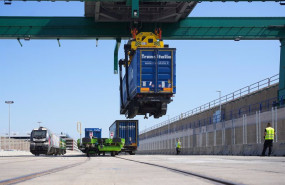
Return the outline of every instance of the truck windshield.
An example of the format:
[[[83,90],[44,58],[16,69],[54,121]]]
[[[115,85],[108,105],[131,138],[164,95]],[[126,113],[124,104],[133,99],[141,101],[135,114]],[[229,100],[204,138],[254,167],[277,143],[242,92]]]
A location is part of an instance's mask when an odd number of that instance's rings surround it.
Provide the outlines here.
[[[33,131],[32,134],[32,138],[46,138],[46,130],[35,130],[37,131]]]

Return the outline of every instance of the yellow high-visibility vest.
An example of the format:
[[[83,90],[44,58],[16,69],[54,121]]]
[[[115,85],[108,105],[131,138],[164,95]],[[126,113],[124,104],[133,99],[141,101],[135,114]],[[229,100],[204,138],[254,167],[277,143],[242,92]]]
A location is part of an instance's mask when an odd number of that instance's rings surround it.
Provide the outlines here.
[[[270,127],[267,127],[266,129],[266,133],[265,140],[273,140],[274,138],[274,129]]]
[[[175,147],[180,148],[181,148],[181,142],[177,142],[177,146]]]

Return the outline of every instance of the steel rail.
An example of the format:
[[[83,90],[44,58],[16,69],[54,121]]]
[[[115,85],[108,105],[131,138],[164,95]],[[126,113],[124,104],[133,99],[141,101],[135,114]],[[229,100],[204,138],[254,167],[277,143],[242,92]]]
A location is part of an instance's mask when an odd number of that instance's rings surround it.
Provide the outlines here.
[[[147,165],[153,166],[166,169],[171,171],[174,172],[179,173],[185,175],[193,176],[201,178],[207,180],[217,183],[223,184],[226,185],[236,185],[241,183],[236,183],[228,181],[218,178],[216,178],[200,174],[183,170],[178,169],[165,166],[152,163],[139,161],[130,159],[128,159],[116,156],[116,158],[120,159],[134,162]]]
[[[47,157],[41,158],[43,157],[39,158],[34,158],[34,155],[33,157],[32,155],[33,159],[29,160],[16,160],[18,161],[13,160],[12,162],[7,162],[1,163],[0,161],[0,165],[9,164],[23,162],[28,162],[32,161],[45,160],[50,158],[51,157]],[[9,157],[11,157],[10,155]]]
[[[12,184],[19,183],[29,180],[46,175],[47,175],[58,172],[74,167],[78,166],[85,163],[90,160],[89,156],[84,162],[80,162],[68,165],[67,165],[60,167],[51,169],[40,172],[30,174],[13,178],[9,179],[7,179],[0,181],[0,185],[8,185]]]

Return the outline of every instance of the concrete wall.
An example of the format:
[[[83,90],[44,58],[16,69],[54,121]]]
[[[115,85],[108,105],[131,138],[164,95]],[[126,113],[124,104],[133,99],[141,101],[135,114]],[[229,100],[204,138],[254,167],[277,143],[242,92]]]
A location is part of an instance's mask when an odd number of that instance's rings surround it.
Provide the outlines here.
[[[167,135],[162,135],[158,137],[154,137],[147,139],[141,141],[138,153],[145,154],[175,154],[175,147],[176,139],[180,138],[182,145],[182,150],[181,154],[193,154],[198,155],[202,154],[215,155],[260,155],[263,147],[263,141],[264,143],[263,135],[267,122],[272,122],[277,132],[273,148],[273,155],[281,156],[285,156],[285,108],[269,111],[258,114],[245,117],[216,124],[216,130],[214,124],[200,129],[189,129]]]
[[[140,138],[143,137],[140,141],[140,145],[138,149],[138,153],[145,154],[175,154],[175,144],[178,137],[182,143],[182,154],[233,155],[260,155],[262,150],[264,141],[263,136],[265,127],[268,121],[274,124],[274,128],[277,128],[277,138],[275,138],[273,150],[273,155],[284,156],[285,154],[285,108],[275,109],[277,108],[268,107],[267,112],[264,108],[262,112],[257,112],[254,114],[244,114],[237,118],[230,119],[226,119],[222,122],[214,124],[203,126],[196,128],[187,128],[170,133],[163,134],[153,137],[148,137],[148,134],[159,133],[163,130],[168,129],[168,125],[140,135]],[[273,86],[263,90],[228,103],[223,106],[225,110],[231,110],[236,107],[241,107],[268,99],[276,97],[277,87]],[[183,119],[175,123],[171,124],[170,128],[176,127],[181,124],[187,124],[194,118],[213,115],[214,110],[209,110],[195,116],[185,119]]]
[[[8,140],[10,139],[6,137],[0,137],[0,150],[15,150],[26,151],[30,151],[30,142],[23,139],[12,139]],[[9,141],[10,143],[10,149],[9,146]]]
[[[262,111],[270,110],[272,105],[272,101],[267,101],[265,100],[273,99],[277,97],[278,88],[278,84],[276,84],[271,86],[241,97],[237,99],[222,104],[222,110],[224,115],[224,119],[229,121],[232,117],[236,118],[240,117],[239,112],[247,111],[250,109],[253,113],[262,103]],[[169,129],[174,131],[178,130],[182,126],[185,128],[190,127],[189,123],[192,123],[192,128],[194,121],[196,125],[198,120],[200,120],[212,118],[214,113],[219,110],[219,106],[206,110],[200,113],[180,120],[172,123],[150,131],[146,133],[140,134],[140,139],[148,138],[151,135],[158,134]]]

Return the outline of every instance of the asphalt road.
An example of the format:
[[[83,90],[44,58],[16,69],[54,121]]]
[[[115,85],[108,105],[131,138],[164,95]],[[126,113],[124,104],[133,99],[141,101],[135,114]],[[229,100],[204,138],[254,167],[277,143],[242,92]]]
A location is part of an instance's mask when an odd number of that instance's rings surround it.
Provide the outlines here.
[[[72,184],[129,185],[159,185],[210,184],[264,184],[268,185],[285,184],[285,157],[230,156],[191,156],[159,155],[120,155],[116,157],[106,156],[92,157],[88,158],[80,153],[70,153],[64,156],[58,156],[54,157],[48,156],[40,156],[38,157],[25,155],[0,157],[0,184]]]

